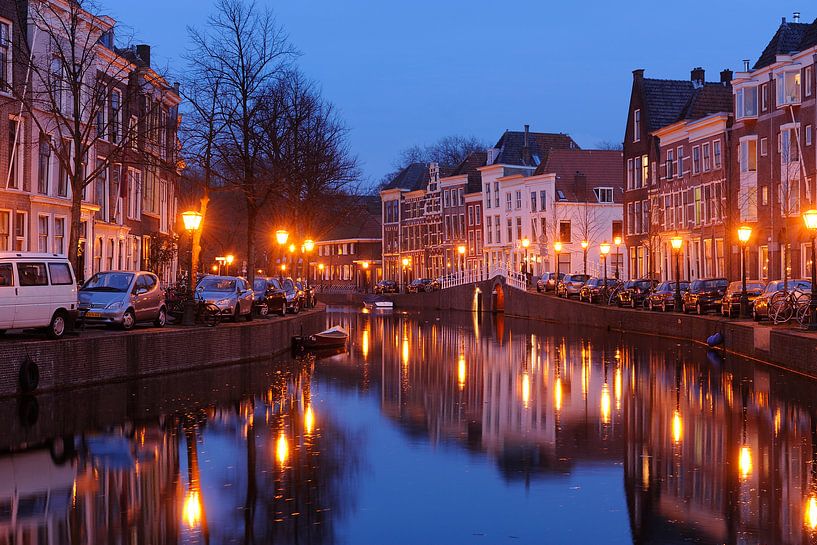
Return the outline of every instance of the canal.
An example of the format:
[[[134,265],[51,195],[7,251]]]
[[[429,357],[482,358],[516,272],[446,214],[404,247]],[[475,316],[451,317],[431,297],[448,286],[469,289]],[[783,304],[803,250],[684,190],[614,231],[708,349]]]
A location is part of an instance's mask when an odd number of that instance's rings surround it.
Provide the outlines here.
[[[817,388],[814,382],[767,367],[666,341],[465,313],[366,313],[333,308],[326,319],[350,330],[349,352],[313,359],[270,361],[0,401],[0,544],[53,544],[300,543],[305,544],[600,543],[808,543],[817,527]]]

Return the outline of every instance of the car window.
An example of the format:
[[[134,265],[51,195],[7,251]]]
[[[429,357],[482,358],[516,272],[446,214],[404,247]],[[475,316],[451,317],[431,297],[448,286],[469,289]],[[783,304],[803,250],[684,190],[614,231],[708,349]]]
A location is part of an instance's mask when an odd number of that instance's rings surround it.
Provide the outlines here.
[[[95,291],[100,291],[123,292],[127,291],[134,276],[134,273],[106,272],[96,273],[90,280],[88,280],[82,288],[82,290]]]
[[[14,286],[13,278],[12,263],[0,263],[0,287],[5,286]]]
[[[48,266],[52,285],[70,285],[74,282],[69,265],[66,263],[49,263]]]
[[[148,289],[149,290],[153,290],[155,287],[157,283],[156,277],[152,275],[146,275],[144,276],[145,282],[145,284]]]
[[[198,287],[206,291],[229,292],[234,291],[236,285],[235,280],[226,278],[210,277],[206,277],[199,283]]]
[[[262,291],[266,290],[267,282],[265,279],[257,278],[253,280],[253,290],[258,291]]]
[[[18,274],[21,286],[41,286],[48,285],[48,281],[45,263],[18,263]]]

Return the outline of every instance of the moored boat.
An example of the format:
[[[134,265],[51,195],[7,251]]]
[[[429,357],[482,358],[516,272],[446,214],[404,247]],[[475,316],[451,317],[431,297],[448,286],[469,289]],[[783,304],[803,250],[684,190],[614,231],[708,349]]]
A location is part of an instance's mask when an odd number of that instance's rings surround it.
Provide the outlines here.
[[[321,349],[340,348],[345,346],[349,336],[348,332],[340,326],[334,326],[326,330],[312,335],[304,336],[297,336],[292,338],[293,348],[304,350],[305,349]]]

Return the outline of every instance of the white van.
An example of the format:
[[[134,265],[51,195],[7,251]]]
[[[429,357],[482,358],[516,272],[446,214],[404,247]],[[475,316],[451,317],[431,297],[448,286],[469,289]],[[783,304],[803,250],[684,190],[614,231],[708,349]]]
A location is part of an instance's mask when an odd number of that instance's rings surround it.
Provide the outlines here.
[[[70,263],[66,257],[57,254],[14,252],[0,252],[0,333],[12,329],[44,328],[50,338],[60,338],[70,329],[77,315],[77,291],[76,280]]]

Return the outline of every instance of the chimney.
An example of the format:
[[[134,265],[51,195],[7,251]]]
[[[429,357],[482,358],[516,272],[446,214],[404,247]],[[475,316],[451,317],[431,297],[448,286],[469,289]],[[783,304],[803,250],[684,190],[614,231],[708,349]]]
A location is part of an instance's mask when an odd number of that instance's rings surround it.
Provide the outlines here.
[[[523,165],[527,165],[531,164],[531,155],[529,145],[529,125],[525,123],[524,128],[524,135],[522,155]]]
[[[138,57],[144,62],[146,66],[150,67],[150,62],[151,50],[150,45],[144,44],[137,44],[136,47],[136,52]]]
[[[632,71],[634,80],[643,80],[644,74],[644,69],[636,69]]]
[[[587,192],[587,180],[585,175],[581,171],[576,171],[574,177],[574,193],[576,196],[577,201],[582,202],[588,201]]]
[[[800,22],[800,13],[799,11],[795,11],[793,14],[793,22],[798,23]]]
[[[703,84],[705,80],[705,70],[701,67],[696,67],[691,70],[691,82],[696,83]]]
[[[524,128],[524,146],[526,149],[529,145],[529,125],[525,123]]]
[[[749,72],[749,68],[750,60],[748,59],[744,59],[743,62],[744,70],[742,71],[746,72]]]
[[[785,25],[786,23],[786,19],[785,17],[781,17],[781,25]]]
[[[733,78],[733,72],[729,69],[725,69],[720,72],[720,79],[721,83],[728,84],[730,83]]]

